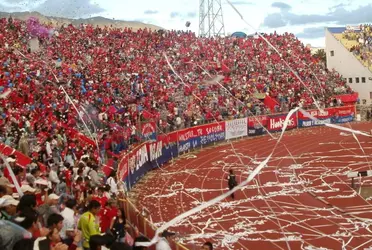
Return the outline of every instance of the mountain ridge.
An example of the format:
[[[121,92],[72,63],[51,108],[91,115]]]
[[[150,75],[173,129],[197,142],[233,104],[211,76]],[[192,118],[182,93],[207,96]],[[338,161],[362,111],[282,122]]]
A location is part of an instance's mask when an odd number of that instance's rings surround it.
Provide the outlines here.
[[[116,28],[122,28],[126,27],[131,28],[135,30],[147,28],[154,30],[159,30],[164,29],[158,26],[137,21],[127,21],[111,19],[100,16],[93,17],[87,18],[83,18],[75,19],[58,17],[48,16],[42,14],[34,11],[35,12],[11,12],[13,13],[5,12],[0,12],[0,18],[6,18],[11,17],[15,19],[24,20],[24,21],[31,17],[35,17],[39,19],[43,23],[52,23],[53,26],[60,26],[64,24],[71,24],[75,26],[82,24],[89,24],[102,27],[105,26],[112,26]]]

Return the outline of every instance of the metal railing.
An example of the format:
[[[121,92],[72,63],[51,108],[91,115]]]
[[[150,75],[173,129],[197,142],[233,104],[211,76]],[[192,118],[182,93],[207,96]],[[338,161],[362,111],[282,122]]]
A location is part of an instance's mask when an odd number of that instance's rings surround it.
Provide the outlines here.
[[[125,212],[127,222],[133,227],[136,226],[141,233],[145,236],[150,239],[152,239],[155,235],[157,228],[142,212],[138,210],[134,204],[127,198],[128,199],[119,199],[121,205]],[[170,243],[172,249],[181,250],[187,250],[196,249],[193,247],[189,248],[175,241],[171,241]],[[155,250],[155,246],[153,246],[149,248]]]

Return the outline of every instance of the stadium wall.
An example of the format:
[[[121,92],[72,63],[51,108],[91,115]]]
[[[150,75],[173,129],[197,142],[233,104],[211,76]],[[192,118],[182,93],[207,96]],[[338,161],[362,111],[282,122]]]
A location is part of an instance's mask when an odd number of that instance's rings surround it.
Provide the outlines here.
[[[267,130],[272,133],[281,131],[287,114],[283,114],[278,114],[244,118],[233,120],[217,122],[176,131],[167,134],[157,135],[155,140],[150,140],[141,144],[128,153],[122,156],[119,162],[118,169],[118,178],[123,181],[129,191],[147,172],[164,164],[184,153],[187,153],[195,149],[228,140],[245,137],[250,137],[267,134]],[[338,124],[352,122],[355,116],[355,106],[344,106],[335,108],[328,108],[321,112],[318,110],[308,110],[309,113],[318,120],[314,121],[299,112],[294,113],[290,118],[287,130],[317,126],[321,126],[327,123]]]
[[[368,104],[372,103],[372,72],[359,61],[356,56],[345,47],[327,28],[326,31],[326,49],[327,67],[330,71],[334,69],[342,75],[346,80],[348,85],[356,92],[358,92],[360,100],[366,100]],[[366,83],[362,83],[362,76],[366,79]],[[359,78],[359,83],[355,83],[357,78]]]

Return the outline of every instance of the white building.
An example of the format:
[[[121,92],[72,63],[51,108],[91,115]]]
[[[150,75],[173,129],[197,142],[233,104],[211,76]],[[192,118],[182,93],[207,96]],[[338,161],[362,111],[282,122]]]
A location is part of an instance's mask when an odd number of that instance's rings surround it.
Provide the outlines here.
[[[364,99],[368,104],[372,104],[372,72],[368,67],[364,66],[362,62],[347,48],[353,45],[353,42],[350,42],[350,44],[346,41],[341,42],[342,34],[347,28],[326,28],[326,48],[325,50],[327,54],[327,68],[330,70],[334,69],[342,75],[346,80],[350,87],[359,94],[359,98],[361,101],[361,104]]]

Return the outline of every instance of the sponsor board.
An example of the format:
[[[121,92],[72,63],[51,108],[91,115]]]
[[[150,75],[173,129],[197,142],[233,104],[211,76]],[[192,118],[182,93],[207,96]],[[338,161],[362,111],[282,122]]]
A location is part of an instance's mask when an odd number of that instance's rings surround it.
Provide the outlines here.
[[[145,174],[152,169],[156,168],[176,157],[181,153],[206,145],[212,144],[216,142],[249,135],[252,136],[264,134],[266,129],[271,132],[276,132],[281,131],[287,114],[282,114],[278,115],[272,115],[246,118],[223,122],[208,124],[166,134],[158,135],[156,140],[144,142],[129,153],[122,156],[118,164],[118,177],[126,183],[129,189]],[[299,127],[308,127],[324,125],[326,123],[340,123],[349,122],[354,119],[354,106],[349,107],[330,108],[320,112],[316,110],[306,111],[318,119],[318,121],[313,121],[299,112],[290,117],[287,129],[291,129]]]
[[[265,133],[266,131],[267,124],[268,120],[268,116],[257,116],[255,117],[249,117],[248,120],[248,135],[250,136],[261,135]]]
[[[141,126],[141,139],[145,141],[148,140],[156,140],[157,135],[156,130],[156,123],[154,122],[146,122],[148,123],[143,123]]]
[[[282,114],[280,115],[269,116],[268,118],[267,127],[268,131],[273,132],[281,131],[283,127],[287,114]],[[287,130],[297,128],[297,115],[295,112],[289,119],[287,127]]]
[[[246,118],[242,118],[240,119],[226,121],[225,126],[226,135],[226,139],[232,139],[241,137],[249,135],[248,134],[248,119]]]

